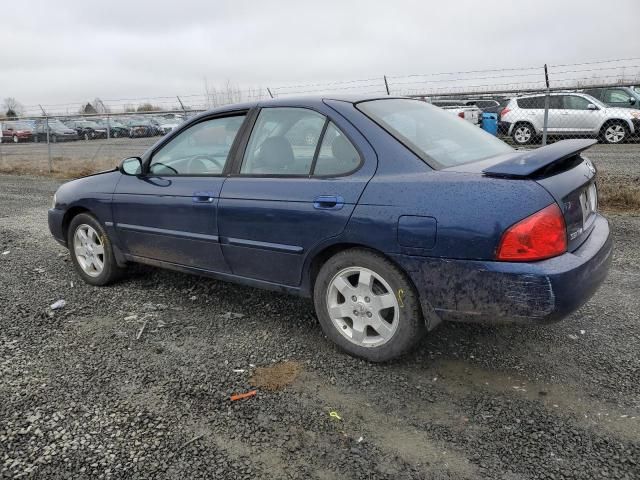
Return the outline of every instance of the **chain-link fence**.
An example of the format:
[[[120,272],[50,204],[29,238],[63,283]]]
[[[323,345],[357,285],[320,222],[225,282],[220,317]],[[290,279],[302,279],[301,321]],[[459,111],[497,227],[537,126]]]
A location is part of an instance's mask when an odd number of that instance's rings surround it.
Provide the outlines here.
[[[228,83],[224,88],[213,88],[205,82],[203,94],[137,99],[128,98],[73,104],[40,105],[23,107],[22,114],[1,119],[0,172],[51,172],[70,176],[81,175],[112,167],[123,158],[140,155],[150,146],[189,117],[207,109],[227,104],[293,95],[325,95],[364,94],[374,96],[409,96],[434,104],[489,132],[517,145],[540,145],[560,138],[583,137],[595,138],[604,143],[636,142],[640,133],[640,86],[640,58],[548,66],[392,76],[319,83],[295,84],[266,88],[240,89]]]

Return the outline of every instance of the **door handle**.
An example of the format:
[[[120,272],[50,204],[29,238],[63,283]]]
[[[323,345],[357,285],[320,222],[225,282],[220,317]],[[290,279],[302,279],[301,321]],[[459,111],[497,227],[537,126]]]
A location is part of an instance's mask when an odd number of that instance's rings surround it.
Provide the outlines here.
[[[213,203],[215,196],[210,192],[194,192],[192,198],[192,202],[195,203]]]
[[[315,198],[313,205],[315,209],[326,210],[337,210],[341,209],[344,205],[344,201],[343,197],[334,195],[322,195]]]

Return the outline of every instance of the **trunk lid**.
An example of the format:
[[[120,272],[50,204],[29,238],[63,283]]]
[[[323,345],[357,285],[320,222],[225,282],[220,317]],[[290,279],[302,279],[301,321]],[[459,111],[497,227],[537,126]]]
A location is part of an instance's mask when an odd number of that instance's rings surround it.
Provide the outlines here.
[[[564,216],[567,229],[568,251],[576,250],[589,235],[595,224],[597,207],[596,170],[591,161],[583,156],[582,152],[598,142],[588,139],[563,140],[531,151],[516,151],[470,164],[453,167],[445,170],[482,174],[488,177],[511,179],[515,181],[535,181],[549,192],[559,205]]]

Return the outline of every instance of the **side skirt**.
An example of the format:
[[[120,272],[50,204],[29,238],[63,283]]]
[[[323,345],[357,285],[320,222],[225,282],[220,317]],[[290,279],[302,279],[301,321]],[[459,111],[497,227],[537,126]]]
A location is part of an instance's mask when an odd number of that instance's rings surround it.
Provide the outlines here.
[[[257,288],[280,292],[281,293],[307,297],[308,295],[299,287],[294,287],[261,280],[254,279],[226,273],[221,273],[172,263],[128,254],[124,254],[124,258],[129,261],[172,270],[211,278]]]

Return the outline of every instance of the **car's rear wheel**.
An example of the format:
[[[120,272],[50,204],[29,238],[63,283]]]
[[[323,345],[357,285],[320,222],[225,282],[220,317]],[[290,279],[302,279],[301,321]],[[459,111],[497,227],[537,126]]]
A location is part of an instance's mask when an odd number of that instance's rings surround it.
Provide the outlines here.
[[[99,286],[109,284],[118,278],[124,270],[117,265],[113,252],[111,242],[101,224],[91,214],[83,213],[76,216],[71,220],[68,230],[67,243],[74,266],[77,272],[86,283]]]
[[[410,351],[418,342],[426,330],[420,307],[420,301],[413,285],[404,272],[382,255],[363,249],[351,249],[339,253],[329,259],[320,269],[314,287],[314,301],[317,314],[324,333],[343,350],[352,355],[376,362],[388,361]]]
[[[628,136],[629,134],[627,126],[621,122],[609,122],[602,127],[601,133],[600,137],[605,143],[614,144],[622,143]]]
[[[535,131],[532,125],[524,122],[520,122],[513,126],[512,137],[515,143],[519,145],[524,145],[528,144],[532,142],[535,136]]]
[[[13,137],[13,141],[14,143],[18,143],[19,141],[19,139],[17,135],[14,135]]]
[[[114,131],[112,134],[113,139],[114,138],[118,138],[119,136],[119,135],[118,131]]]

